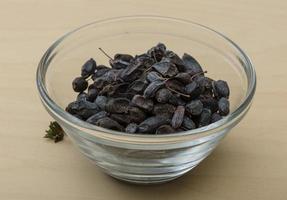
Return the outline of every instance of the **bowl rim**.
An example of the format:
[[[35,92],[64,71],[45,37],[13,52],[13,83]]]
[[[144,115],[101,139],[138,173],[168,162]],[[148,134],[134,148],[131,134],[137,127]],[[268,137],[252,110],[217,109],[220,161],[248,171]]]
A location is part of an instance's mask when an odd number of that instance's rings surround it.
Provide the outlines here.
[[[52,111],[55,117],[64,121],[75,128],[80,129],[82,133],[86,132],[94,136],[101,136],[105,135],[105,138],[124,137],[136,139],[136,138],[143,139],[165,138],[169,139],[192,135],[199,137],[209,131],[215,130],[221,127],[226,127],[230,123],[239,117],[249,108],[256,90],[256,72],[250,59],[244,51],[234,42],[226,36],[215,30],[199,23],[184,19],[157,15],[129,15],[127,16],[122,16],[102,19],[83,25],[68,32],[55,41],[46,51],[39,62],[36,74],[36,83],[40,98],[45,107],[50,111]],[[249,73],[250,78],[248,82],[247,89],[244,99],[234,111],[222,119],[216,122],[204,127],[186,131],[169,134],[160,135],[152,134],[132,134],[124,132],[115,131],[93,125],[76,118],[57,105],[49,95],[45,85],[45,77],[48,67],[46,67],[47,60],[53,51],[61,42],[74,33],[93,25],[104,23],[109,23],[115,21],[137,19],[148,19],[163,20],[174,21],[194,25],[211,32],[223,39],[238,51],[243,57],[246,63],[246,67],[249,69]]]

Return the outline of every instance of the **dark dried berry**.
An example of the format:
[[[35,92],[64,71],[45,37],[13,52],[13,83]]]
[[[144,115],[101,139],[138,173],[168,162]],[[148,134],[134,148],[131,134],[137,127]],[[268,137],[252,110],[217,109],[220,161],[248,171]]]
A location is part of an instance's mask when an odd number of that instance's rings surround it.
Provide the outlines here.
[[[140,95],[135,95],[132,100],[132,102],[131,100],[132,104],[147,111],[152,111],[153,109],[154,104],[152,100],[151,99],[147,99]]]
[[[182,93],[184,93],[185,92],[184,87],[184,85],[180,82],[174,79],[170,79],[166,81],[165,84],[167,88],[174,92],[177,92],[175,91]]]
[[[190,102],[191,103],[186,104],[186,110],[189,114],[194,115],[200,115],[203,109],[203,105],[201,101],[199,100],[194,100]]]
[[[82,119],[87,119],[91,116],[99,112],[100,110],[100,108],[94,103],[92,103],[88,101],[83,100],[79,100],[71,103],[67,106],[66,111],[73,115],[76,115],[74,114],[81,116]]]
[[[209,109],[204,108],[202,111],[202,112],[199,119],[199,127],[201,127],[206,126],[210,124],[211,116],[212,113],[211,112]]]
[[[149,82],[151,83],[157,81],[161,81],[165,79],[157,72],[153,71],[152,71],[148,73],[146,77]]]
[[[77,101],[83,100],[87,100],[88,97],[87,93],[83,92],[81,93],[79,93],[77,97]]]
[[[183,62],[184,62],[185,72],[186,72],[192,75],[202,72],[203,72],[202,68],[198,62],[190,55],[186,53],[185,52],[182,58]]]
[[[183,72],[179,73],[174,77],[174,78],[185,84],[187,84],[191,82],[191,78],[190,74]]]
[[[146,88],[147,87],[147,83],[143,81],[139,80],[137,80],[133,82],[129,87],[128,92],[132,92],[136,94],[142,93]]]
[[[186,116],[184,116],[182,124],[182,128],[185,130],[191,130],[196,128],[196,125],[193,121],[193,120]]]
[[[108,117],[104,117],[104,118],[99,119],[96,123],[95,125],[100,126],[104,128],[120,131],[124,131],[124,127],[122,126],[117,122],[113,120]]]
[[[127,125],[125,129],[125,132],[130,133],[136,133],[138,127],[137,124],[133,123],[131,123]]]
[[[211,123],[213,123],[218,121],[222,119],[222,116],[217,113],[213,113],[211,117]]]
[[[112,114],[111,113],[110,118],[116,121],[120,124],[126,126],[127,124],[131,123],[131,120],[129,115],[125,114]]]
[[[87,122],[95,125],[98,120],[100,119],[108,116],[108,113],[104,111],[101,111],[97,113],[88,118],[86,121]]]
[[[230,110],[229,106],[230,108],[230,105],[228,99],[224,97],[222,97],[218,102],[218,110],[220,115],[225,116],[229,114]]]
[[[172,77],[176,75],[177,75],[178,71],[177,67],[172,63],[171,63],[169,59],[165,58],[166,59],[162,59],[162,61],[154,64],[155,65],[152,65],[153,68],[165,77]]]
[[[164,116],[153,116],[148,118],[141,123],[139,124],[138,128],[138,132],[141,133],[147,133],[151,134],[159,127],[170,122],[170,120]]]
[[[141,68],[142,67],[141,63],[132,63],[123,70],[120,75],[120,79],[122,79],[124,81],[131,82],[139,78],[143,71]]]
[[[94,88],[89,89],[91,88],[89,88],[88,91],[88,100],[92,102],[96,99],[98,94],[98,90]]]
[[[92,58],[86,62],[82,67],[81,72],[81,76],[85,78],[89,77],[91,75],[95,72],[97,65],[96,66],[96,61]]]
[[[229,88],[227,82],[222,80],[217,80],[219,81],[213,81],[212,84],[214,95],[219,98],[222,97],[228,98],[230,93]]]
[[[155,104],[153,110],[152,114],[153,113],[155,115],[164,115],[170,118],[172,117],[173,113],[174,113],[176,108],[173,105],[169,104],[163,104],[157,103],[159,104]]]
[[[99,94],[102,95],[112,96],[116,94],[120,94],[125,92],[128,87],[128,83],[121,83],[117,84],[114,84],[116,85],[109,84],[104,87],[100,92]]]
[[[146,98],[150,98],[154,97],[157,91],[164,86],[164,82],[160,81],[157,81],[150,83],[144,91],[143,95],[145,99]]]
[[[162,134],[166,134],[173,133],[176,131],[169,125],[163,125],[158,128],[157,129],[155,133],[156,134],[161,135]]]
[[[207,96],[200,96],[200,98],[199,98],[202,103],[203,103],[203,107],[206,108],[210,109],[212,113],[217,112],[218,108],[218,101],[215,99],[209,96],[205,97]]]
[[[130,103],[129,99],[123,98],[111,98],[113,99],[109,99],[105,107],[105,109],[107,112],[114,113],[126,113],[128,112],[128,108]]]
[[[82,92],[87,89],[88,85],[88,82],[82,77],[78,77],[74,79],[72,83],[73,90],[76,92]]]
[[[99,90],[103,89],[103,87],[109,84],[109,82],[106,77],[100,76],[102,77],[99,77],[95,79],[93,84],[95,87],[96,88]]]
[[[209,92],[212,93],[212,84],[213,80],[207,77],[201,76],[197,76],[195,79],[195,80],[198,84],[202,90],[201,93]]]
[[[157,46],[154,47],[150,49],[147,53],[149,57],[154,58],[156,62],[159,62],[165,54],[166,48],[166,46],[164,44],[160,43],[158,43]]]
[[[109,62],[109,63],[112,67],[114,69],[123,69],[127,67],[127,65],[128,67],[130,63],[119,59],[113,59],[112,61],[112,58]]]
[[[200,94],[202,91],[202,90],[198,83],[194,81],[186,85],[184,89],[186,94],[190,95],[192,99],[197,98]]]
[[[178,55],[171,51],[166,51],[166,57],[169,58],[172,63],[176,65],[179,71],[184,72],[185,70],[184,62],[182,60]]]
[[[186,102],[179,96],[181,95],[172,94],[170,97],[168,102],[173,105],[178,106],[182,106],[186,105]]]
[[[134,59],[132,55],[126,54],[121,54],[117,53],[119,54],[115,54],[114,58],[115,60],[118,59],[126,62],[130,62],[129,63],[133,61],[133,59]]]
[[[110,83],[117,81],[118,81],[122,80],[120,78],[120,74],[121,74],[123,70],[121,69],[112,69],[108,71],[102,76],[104,78]]]
[[[101,108],[99,109],[105,110],[105,109],[108,99],[106,96],[97,96],[96,101],[95,99],[95,103]]]
[[[140,108],[132,106],[131,105],[128,109],[128,113],[130,117],[130,119],[132,122],[139,123],[145,120],[146,116],[145,112],[140,109]]]
[[[132,63],[136,63],[140,65],[142,69],[143,68],[146,69],[152,66],[156,61],[148,55],[146,54],[140,54],[142,55],[137,55],[135,58],[134,62]]]
[[[184,106],[178,106],[175,111],[172,118],[171,124],[174,129],[176,129],[180,127],[183,121],[184,116],[185,112],[185,110]]]
[[[102,76],[110,70],[112,69],[108,67],[103,65],[99,65],[99,67],[98,65],[95,72],[92,76],[92,80],[96,80],[95,79]]]
[[[172,94],[168,89],[164,88],[161,89],[159,89],[156,93],[156,97],[155,95],[156,100],[160,103],[167,103],[172,95]]]

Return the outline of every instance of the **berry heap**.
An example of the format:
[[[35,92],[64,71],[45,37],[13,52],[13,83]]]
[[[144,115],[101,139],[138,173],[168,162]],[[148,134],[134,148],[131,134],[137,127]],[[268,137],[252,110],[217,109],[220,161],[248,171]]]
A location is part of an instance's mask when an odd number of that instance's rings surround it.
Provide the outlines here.
[[[227,82],[220,80],[215,81],[205,75],[206,73],[198,62],[190,55],[185,53],[181,58],[172,51],[166,49],[164,44],[160,43],[143,54],[134,56],[126,54],[116,54],[113,58],[109,57],[101,48],[100,50],[108,56],[110,67],[102,65],[98,65],[94,59],[89,60],[81,67],[81,76],[75,78],[72,84],[73,90],[78,93],[77,99],[66,107],[66,111],[78,118],[92,124],[113,130],[131,133],[160,134],[165,134],[185,131],[206,126],[219,120],[224,116],[229,115],[229,88]]]

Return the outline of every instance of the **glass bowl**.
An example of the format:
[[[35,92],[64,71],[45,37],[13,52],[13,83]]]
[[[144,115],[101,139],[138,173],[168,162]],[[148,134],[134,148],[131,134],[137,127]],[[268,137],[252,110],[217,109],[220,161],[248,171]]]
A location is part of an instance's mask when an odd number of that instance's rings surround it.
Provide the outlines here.
[[[247,55],[233,42],[223,35],[205,26],[185,20],[155,16],[129,16],[98,21],[78,28],[68,33],[59,39],[49,48],[40,61],[37,72],[37,86],[42,103],[50,115],[60,124],[76,146],[78,146],[80,151],[105,172],[114,177],[128,182],[146,184],[166,182],[176,178],[190,171],[209,155],[224,137],[244,116],[250,107],[256,86],[256,77],[254,69]],[[231,113],[220,121],[198,129],[173,134],[161,135],[130,134],[109,130],[89,124],[74,117],[65,111],[67,104],[74,100],[76,96],[72,89],[71,82],[75,77],[80,75],[80,69],[83,63],[92,57],[100,64],[108,64],[108,58],[98,50],[99,46],[111,55],[120,52],[134,54],[140,54],[160,42],[164,42],[168,48],[181,55],[185,52],[192,54],[208,72],[208,76],[214,79],[226,80],[229,84],[231,92],[230,98],[231,106]]]

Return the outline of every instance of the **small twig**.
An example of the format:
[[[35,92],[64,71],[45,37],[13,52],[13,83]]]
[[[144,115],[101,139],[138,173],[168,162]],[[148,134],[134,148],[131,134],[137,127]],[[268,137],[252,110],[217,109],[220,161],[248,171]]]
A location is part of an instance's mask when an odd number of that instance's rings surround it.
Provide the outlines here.
[[[173,92],[177,93],[178,94],[189,98],[190,96],[191,95],[184,94],[175,90],[171,88],[166,85],[167,88]]]
[[[153,51],[153,56],[156,62],[158,62],[155,55],[155,51]]]
[[[207,73],[207,71],[202,71],[204,72],[199,72],[195,74],[191,77],[191,80],[195,77],[202,74]]]
[[[150,67],[146,69],[143,73],[148,72],[152,67],[151,65]]]
[[[97,48],[105,55],[110,59],[113,60],[101,47]]]

